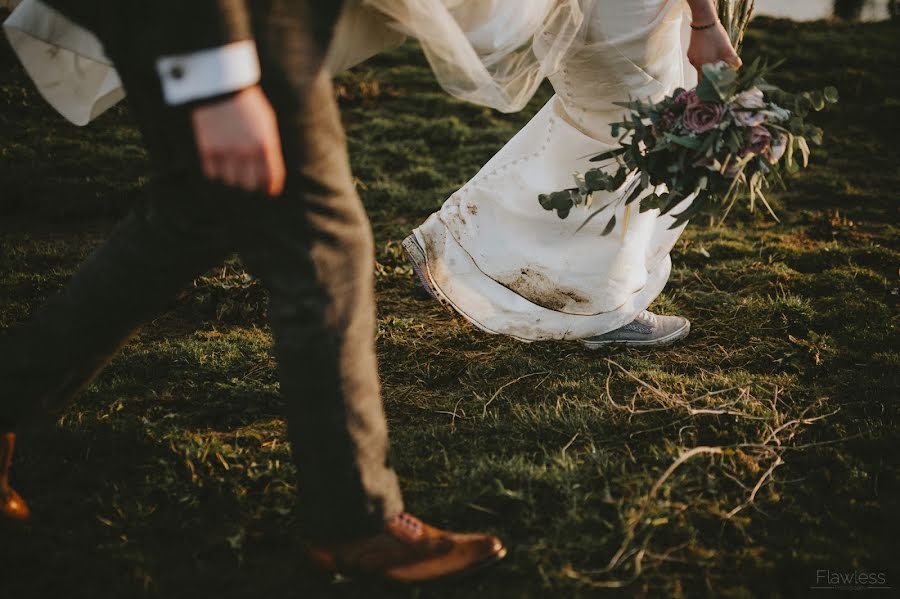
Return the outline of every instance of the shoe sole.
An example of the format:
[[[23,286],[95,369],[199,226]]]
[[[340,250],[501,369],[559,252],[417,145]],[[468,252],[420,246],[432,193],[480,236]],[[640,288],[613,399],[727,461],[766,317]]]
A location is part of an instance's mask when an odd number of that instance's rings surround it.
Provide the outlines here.
[[[404,239],[401,244],[407,259],[417,277],[422,288],[428,295],[434,299],[438,299],[422,269],[426,262],[425,252],[421,247],[413,234],[411,234]]]
[[[379,584],[389,588],[406,589],[417,586],[426,586],[447,584],[477,576],[477,575],[502,561],[507,556],[508,550],[504,547],[498,553],[486,559],[463,570],[427,580],[415,581],[404,581],[382,577],[369,573],[358,573],[342,572],[339,568],[331,569],[324,569],[311,562],[311,566],[320,574],[330,576],[338,575],[352,581],[374,584]]]
[[[622,347],[649,348],[656,348],[669,346],[682,340],[690,334],[691,325],[688,321],[684,327],[675,331],[664,337],[658,339],[642,341],[643,340],[614,340],[592,341],[584,339],[578,341],[589,350],[596,350],[611,346]]]
[[[458,312],[442,294],[437,291],[424,271],[427,261],[424,250],[418,242],[414,234],[411,234],[404,239],[401,244],[405,255],[419,281],[421,287],[428,296],[436,301],[450,314],[455,317],[459,316]]]
[[[433,583],[437,584],[454,582],[476,576],[485,570],[497,564],[507,556],[508,550],[504,546],[497,554],[464,570],[454,573],[422,583],[415,584],[424,584]]]

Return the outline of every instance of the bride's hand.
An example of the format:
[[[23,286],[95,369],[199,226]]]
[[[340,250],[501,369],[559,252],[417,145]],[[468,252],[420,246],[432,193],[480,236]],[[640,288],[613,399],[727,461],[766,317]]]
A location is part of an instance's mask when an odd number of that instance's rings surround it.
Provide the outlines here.
[[[692,30],[688,54],[688,59],[698,72],[698,78],[702,78],[702,68],[705,64],[723,61],[737,68],[741,68],[742,62],[731,44],[729,36],[720,22],[713,27],[701,30]]]

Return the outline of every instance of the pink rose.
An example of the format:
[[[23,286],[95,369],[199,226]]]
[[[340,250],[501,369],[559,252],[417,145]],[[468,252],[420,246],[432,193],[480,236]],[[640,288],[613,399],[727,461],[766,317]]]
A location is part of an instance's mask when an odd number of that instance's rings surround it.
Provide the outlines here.
[[[760,126],[756,126],[751,129],[749,141],[746,150],[755,154],[758,156],[764,155],[769,149],[771,145],[772,139],[771,133],[764,127]]]
[[[683,122],[686,129],[692,132],[699,133],[703,133],[711,130],[718,126],[722,121],[726,113],[726,106],[720,103],[704,102],[695,102],[697,103],[688,104],[683,115]]]
[[[662,116],[662,126],[664,130],[671,130],[677,121],[675,113],[670,110],[666,110]]]
[[[674,100],[678,103],[688,105],[699,103],[700,101],[698,96],[696,90],[688,90],[690,91],[685,91],[678,95]]]

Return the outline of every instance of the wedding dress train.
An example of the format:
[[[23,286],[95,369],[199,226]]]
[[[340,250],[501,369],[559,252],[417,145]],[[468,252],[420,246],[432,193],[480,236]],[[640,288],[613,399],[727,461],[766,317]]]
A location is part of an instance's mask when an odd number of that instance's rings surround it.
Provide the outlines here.
[[[528,341],[551,339],[582,339],[607,333],[633,321],[661,293],[671,269],[669,253],[684,228],[670,229],[674,219],[652,210],[642,214],[631,208],[610,208],[579,230],[590,212],[576,208],[565,221],[540,207],[537,195],[573,186],[573,172],[590,168],[589,157],[613,147],[609,124],[620,119],[624,111],[613,102],[636,98],[657,100],[681,86],[693,86],[696,77],[685,56],[689,22],[683,0],[582,1],[584,12],[582,33],[557,71],[548,74],[556,93],[537,115],[467,183],[413,233],[425,256],[423,273],[433,292],[479,328]],[[607,237],[600,234],[615,209],[617,225]],[[595,194],[594,207],[608,204],[612,194]],[[540,54],[540,40],[535,40],[536,52]]]

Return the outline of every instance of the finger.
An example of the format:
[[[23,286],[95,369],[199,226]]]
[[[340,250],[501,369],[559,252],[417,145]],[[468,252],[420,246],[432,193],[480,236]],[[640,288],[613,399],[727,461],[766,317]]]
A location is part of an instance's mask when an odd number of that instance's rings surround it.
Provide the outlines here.
[[[200,155],[201,163],[204,176],[209,180],[214,180],[218,177],[217,161],[212,153],[207,151],[201,150]]]
[[[241,165],[239,186],[246,191],[251,193],[261,191],[265,188],[264,175],[264,171],[260,159],[244,160]]]
[[[201,160],[204,174],[207,179],[211,181],[221,181],[224,179],[225,167],[224,169],[225,162],[224,158],[221,154],[208,150],[203,152]]]
[[[267,186],[266,191],[270,196],[275,197],[281,195],[284,189],[286,178],[286,167],[281,144],[277,131],[272,137],[272,141],[265,154],[265,159],[264,166],[267,179]]]
[[[283,193],[286,181],[286,170],[283,157],[279,151],[268,165],[268,194],[273,197],[279,196]]]
[[[200,161],[203,174],[207,179],[212,180],[216,178],[217,174],[217,162],[215,154],[201,138],[197,137],[196,142],[198,157]]]
[[[221,163],[219,176],[226,185],[230,187],[240,187],[242,180],[242,168],[245,161],[236,152],[231,152],[226,155]]]
[[[742,61],[738,55],[732,51],[725,60],[728,64],[738,70],[742,65]]]

